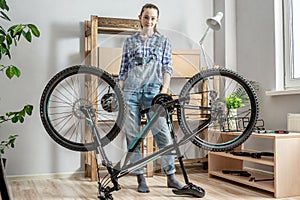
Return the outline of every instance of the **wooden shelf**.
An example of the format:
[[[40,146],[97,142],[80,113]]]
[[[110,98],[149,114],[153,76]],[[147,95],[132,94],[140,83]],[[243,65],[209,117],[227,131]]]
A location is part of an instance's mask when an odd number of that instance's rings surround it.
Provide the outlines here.
[[[295,133],[283,134],[259,134],[253,133],[249,138],[258,138],[271,139],[273,142],[274,158],[270,157],[254,158],[243,156],[238,156],[223,152],[209,152],[208,159],[209,166],[208,167],[208,173],[209,177],[217,177],[232,181],[257,188],[268,191],[273,193],[276,198],[300,196],[300,179],[298,167],[300,163],[300,134]],[[274,181],[265,181],[255,182],[249,181],[249,177],[238,176],[227,174],[223,174],[221,170],[245,170],[257,179],[267,179],[274,177]],[[244,162],[248,162],[252,163],[251,166],[266,166],[270,168],[274,171],[263,172],[259,169],[250,169],[246,167]],[[238,150],[248,151],[243,149],[244,145],[242,147],[238,147]],[[235,134],[233,133],[224,133],[227,134]]]
[[[244,156],[236,156],[229,153],[221,152],[210,152],[210,154],[212,154],[220,156],[227,158],[229,158],[237,160],[247,161],[260,164],[265,165],[274,166],[274,159],[270,157],[263,157],[259,159],[255,158],[248,157]]]
[[[220,171],[211,171],[210,174],[212,176],[218,176],[218,177],[233,181],[243,184],[258,188],[264,190],[271,192],[274,192],[274,181],[267,181],[255,182],[249,181],[250,177],[244,177],[227,174],[225,174]],[[256,177],[258,179],[264,179],[271,178],[274,176],[271,174],[269,174],[247,169],[248,172],[252,174],[252,176]]]

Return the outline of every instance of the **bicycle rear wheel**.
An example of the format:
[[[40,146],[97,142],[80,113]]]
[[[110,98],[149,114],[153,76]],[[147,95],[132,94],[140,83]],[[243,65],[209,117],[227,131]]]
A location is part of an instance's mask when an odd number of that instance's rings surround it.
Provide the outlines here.
[[[71,150],[78,151],[88,151],[96,149],[90,127],[87,124],[87,120],[86,116],[81,110],[82,107],[90,108],[94,111],[92,115],[96,125],[100,138],[101,145],[104,146],[111,142],[118,134],[124,122],[125,105],[123,95],[118,85],[111,75],[99,68],[81,65],[77,65],[66,69],[55,75],[48,83],[43,92],[40,103],[40,116],[43,124],[48,134],[59,144]]]
[[[258,106],[257,97],[252,86],[245,78],[230,70],[223,68],[214,68],[212,69],[204,70],[193,77],[185,84],[179,96],[180,107],[178,109],[177,113],[180,126],[184,134],[196,134],[193,143],[198,146],[198,147],[213,151],[225,151],[233,149],[243,143],[251,134],[256,122],[258,114]]]

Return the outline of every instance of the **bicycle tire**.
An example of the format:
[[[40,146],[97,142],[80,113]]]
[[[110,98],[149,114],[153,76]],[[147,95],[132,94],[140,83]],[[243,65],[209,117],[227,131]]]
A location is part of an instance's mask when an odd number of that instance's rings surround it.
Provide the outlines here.
[[[86,117],[79,108],[83,106],[89,106],[94,108],[95,114],[94,118],[97,129],[100,135],[100,142],[102,147],[114,140],[119,133],[124,122],[125,104],[123,94],[119,86],[111,75],[105,71],[96,67],[81,65],[77,65],[65,69],[55,75],[47,84],[42,94],[40,102],[40,116],[44,127],[51,138],[60,145],[68,149],[76,151],[90,151],[95,150],[96,146],[93,140],[90,127],[87,126]],[[104,104],[100,105],[104,95],[109,93],[114,95],[115,106],[114,110],[104,110]]]
[[[180,105],[177,111],[177,115],[180,127],[184,134],[196,134],[192,142],[200,148],[212,151],[228,151],[242,144],[250,136],[255,125],[258,115],[258,103],[257,96],[252,85],[245,78],[229,69],[221,68],[214,68],[205,70],[193,76],[183,87],[180,93],[179,98]],[[235,97],[230,95],[240,96],[242,100],[236,100],[241,103],[230,105],[229,97]],[[236,115],[234,116],[228,114],[235,110]],[[240,107],[233,109],[228,109],[235,106],[236,105],[240,105]],[[228,126],[234,126],[235,122],[235,127],[230,130]],[[240,127],[241,122],[243,126]]]

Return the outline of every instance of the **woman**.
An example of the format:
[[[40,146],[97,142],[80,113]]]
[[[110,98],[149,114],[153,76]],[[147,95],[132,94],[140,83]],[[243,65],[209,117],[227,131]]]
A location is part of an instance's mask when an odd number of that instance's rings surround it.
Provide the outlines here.
[[[172,74],[172,51],[170,41],[165,37],[159,34],[156,29],[159,16],[159,10],[154,4],[145,4],[142,8],[139,18],[141,25],[141,31],[127,38],[124,45],[121,66],[119,76],[119,83],[124,92],[125,98],[129,112],[129,116],[125,128],[127,144],[128,148],[132,143],[140,132],[141,117],[140,112],[140,107],[149,108],[154,97],[160,93],[167,93],[170,83],[170,78]],[[161,149],[172,142],[169,130],[165,119],[161,117],[151,130],[155,140]],[[170,155],[166,155],[162,157],[162,166],[164,171],[167,175],[167,187],[181,189],[184,185],[175,179],[175,175],[174,156]],[[133,173],[137,175],[138,187],[138,191],[145,193],[150,191],[143,175],[143,169],[141,168]],[[131,157],[130,161],[135,162],[142,158],[138,147],[136,151]]]

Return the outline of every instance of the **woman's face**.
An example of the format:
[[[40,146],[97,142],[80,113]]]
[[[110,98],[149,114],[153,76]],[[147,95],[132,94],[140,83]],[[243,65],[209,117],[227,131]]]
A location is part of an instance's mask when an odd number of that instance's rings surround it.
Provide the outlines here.
[[[141,24],[143,28],[144,29],[154,29],[155,26],[158,22],[158,13],[156,9],[152,8],[145,8],[142,14],[142,15],[139,16],[140,22],[141,20]]]

